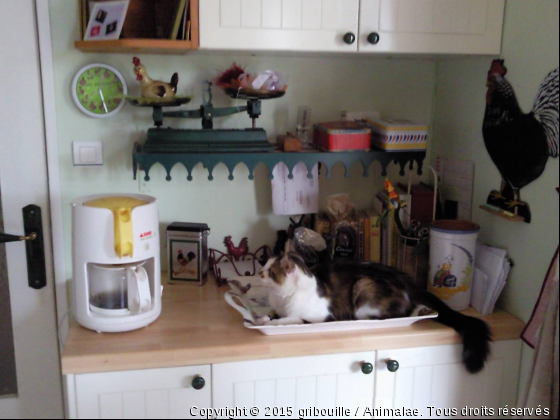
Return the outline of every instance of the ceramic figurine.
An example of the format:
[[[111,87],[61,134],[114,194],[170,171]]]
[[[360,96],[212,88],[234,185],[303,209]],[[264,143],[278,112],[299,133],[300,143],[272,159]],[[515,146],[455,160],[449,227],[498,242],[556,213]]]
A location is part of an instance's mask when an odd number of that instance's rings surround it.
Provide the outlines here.
[[[521,201],[520,190],[532,183],[543,174],[550,156],[559,157],[559,73],[558,68],[548,75],[541,87],[531,113],[525,114],[521,108],[512,87],[506,78],[507,70],[503,60],[494,60],[488,75],[487,82],[488,90],[486,98],[487,106],[484,120],[483,133],[485,145],[502,178],[502,185],[499,191],[493,191],[488,198],[488,204],[524,218],[527,223],[531,223],[531,214],[528,203]]]
[[[141,96],[144,98],[167,98],[176,96],[179,79],[178,72],[173,75],[170,83],[152,80],[148,74],[144,65],[142,65],[140,59],[135,56],[133,60],[134,68],[134,72],[137,76],[137,80],[141,82]]]
[[[229,255],[237,261],[239,261],[241,257],[245,256],[249,253],[248,238],[243,238],[240,243],[238,247],[235,247],[231,236],[227,236],[224,240],[224,245],[225,245]]]

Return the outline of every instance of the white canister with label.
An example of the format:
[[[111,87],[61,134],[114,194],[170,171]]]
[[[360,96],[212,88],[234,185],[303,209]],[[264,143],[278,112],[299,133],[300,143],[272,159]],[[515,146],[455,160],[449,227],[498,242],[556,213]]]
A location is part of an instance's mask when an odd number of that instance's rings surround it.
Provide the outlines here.
[[[445,302],[451,308],[455,310],[466,310],[470,304],[472,289],[472,282],[475,264],[476,245],[480,229],[479,225],[466,221],[442,220],[432,223],[430,230],[430,264],[429,291]]]

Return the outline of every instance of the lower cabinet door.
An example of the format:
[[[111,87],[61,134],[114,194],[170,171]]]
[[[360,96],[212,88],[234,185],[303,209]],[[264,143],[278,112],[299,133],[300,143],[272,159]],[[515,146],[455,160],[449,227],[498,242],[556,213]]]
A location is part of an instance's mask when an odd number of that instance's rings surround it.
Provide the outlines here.
[[[362,365],[369,363],[374,367],[376,356],[376,352],[267,360],[213,365],[213,406],[215,410],[231,408],[248,411],[235,413],[234,418],[323,418],[330,415],[334,418],[355,417],[363,418],[364,411],[373,409],[375,370],[368,374],[362,373]],[[217,411],[219,418],[227,418],[229,413]],[[252,414],[259,414],[252,417],[250,409],[254,410]]]
[[[211,408],[211,366],[206,366],[190,367],[93,374],[76,375],[75,380],[76,410],[78,419],[178,419],[195,418],[190,411],[195,406],[201,408]],[[201,389],[203,382],[200,378],[204,379],[204,385]]]
[[[410,418],[407,413],[397,412],[398,409],[418,409],[418,415],[412,418],[453,418],[457,417],[474,418],[485,417],[495,418],[499,417],[498,408],[507,406],[516,407],[521,350],[521,340],[496,342],[492,346],[492,355],[482,372],[474,375],[467,372],[462,363],[462,345],[456,345],[379,351],[376,366],[376,385],[375,400],[376,418]],[[394,362],[398,362],[398,370],[392,372],[397,366]],[[495,412],[482,411],[486,408]],[[462,412],[465,408],[472,411]],[[388,409],[396,410],[391,413]]]

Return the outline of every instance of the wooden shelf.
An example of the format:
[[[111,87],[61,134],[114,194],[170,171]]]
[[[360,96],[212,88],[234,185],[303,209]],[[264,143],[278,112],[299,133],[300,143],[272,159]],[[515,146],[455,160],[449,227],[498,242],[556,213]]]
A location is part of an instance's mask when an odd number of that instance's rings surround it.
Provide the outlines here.
[[[167,54],[182,55],[199,48],[199,0],[190,0],[191,32],[191,40],[187,41],[180,40],[160,39],[138,38],[133,38],[105,41],[86,41],[80,40],[75,42],[75,48],[80,50],[85,53],[127,53],[150,54]]]
[[[178,55],[185,54],[195,49],[198,49],[198,45],[191,41],[170,40],[160,39],[119,39],[121,40],[103,41],[75,41],[75,47],[85,53],[123,53],[166,54],[174,54]]]
[[[486,205],[481,205],[480,208],[481,209],[487,212],[498,216],[504,219],[514,222],[525,222],[524,218],[520,216],[511,215],[507,214],[503,211],[498,211],[491,208]]]

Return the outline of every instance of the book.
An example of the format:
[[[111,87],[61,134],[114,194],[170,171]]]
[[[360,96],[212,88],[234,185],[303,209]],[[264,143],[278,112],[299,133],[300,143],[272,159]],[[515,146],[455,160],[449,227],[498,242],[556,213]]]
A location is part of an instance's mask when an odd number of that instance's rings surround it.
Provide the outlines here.
[[[376,263],[381,263],[381,227],[379,224],[379,220],[380,216],[379,213],[372,209],[367,211],[369,218],[369,229],[368,233],[369,237],[369,248],[368,261]]]
[[[187,0],[178,0],[177,5],[174,16],[173,26],[172,27],[169,35],[169,39],[173,40],[177,40],[179,36],[179,30],[186,10],[186,6]]]

